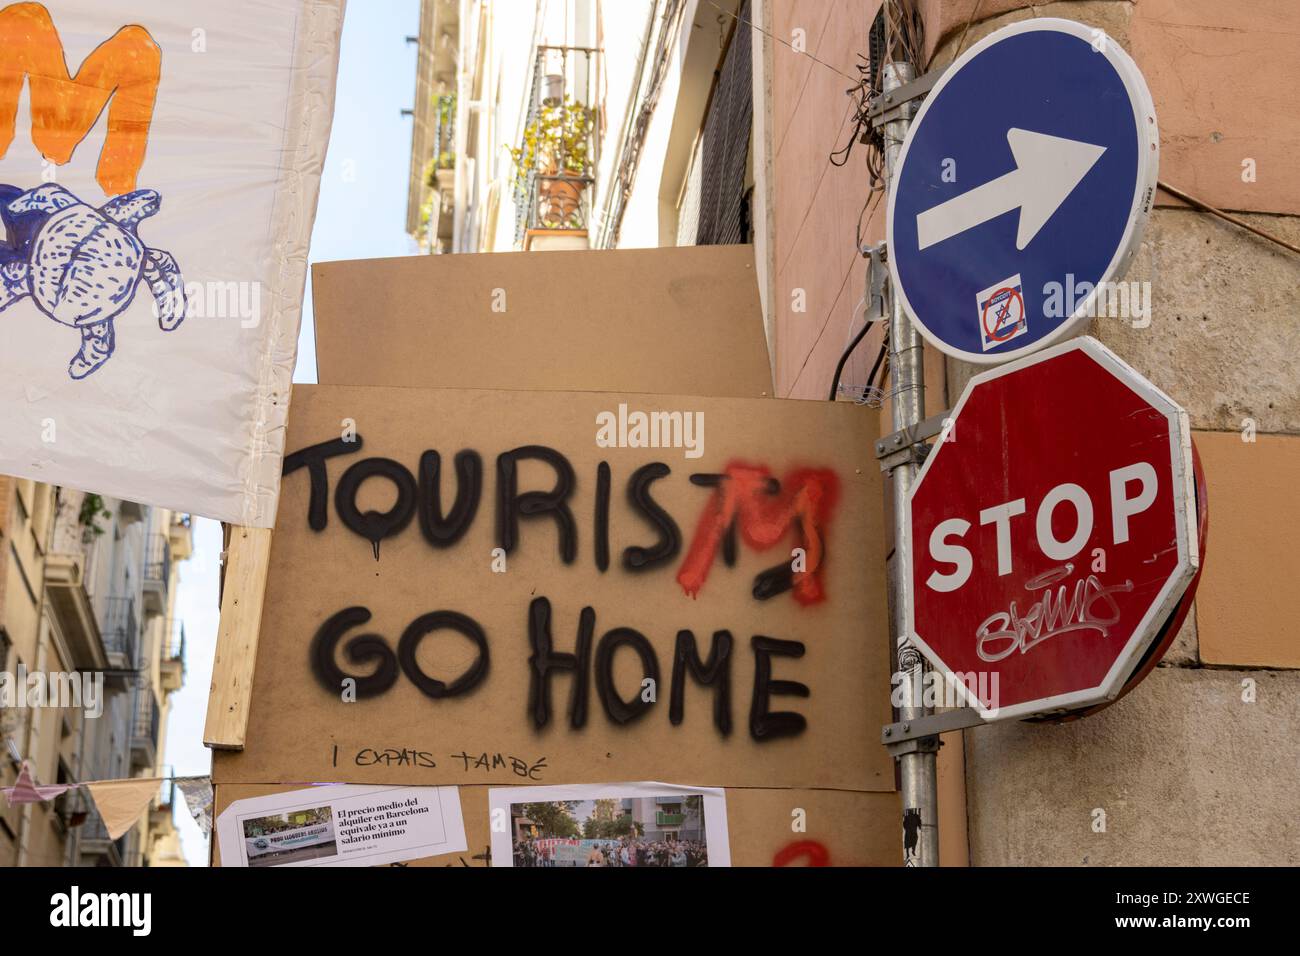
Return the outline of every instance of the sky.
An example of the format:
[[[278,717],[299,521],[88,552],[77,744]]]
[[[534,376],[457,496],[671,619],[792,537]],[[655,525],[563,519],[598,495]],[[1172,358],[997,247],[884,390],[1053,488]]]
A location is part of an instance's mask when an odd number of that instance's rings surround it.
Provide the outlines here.
[[[311,262],[410,255],[419,251],[404,231],[412,119],[401,115],[401,109],[413,107],[417,47],[404,39],[419,32],[419,0],[369,0],[349,4],[343,29],[334,118],[309,256]],[[185,686],[173,695],[164,758],[178,776],[208,774],[211,754],[202,742],[218,619],[218,588],[221,529],[217,521],[194,519],[194,554],[180,569],[182,582],[177,594],[177,612],[186,625],[187,665]],[[306,292],[295,382],[316,382],[310,284]],[[205,838],[184,808],[176,807],[175,815],[185,855],[191,866],[206,866],[208,853]]]

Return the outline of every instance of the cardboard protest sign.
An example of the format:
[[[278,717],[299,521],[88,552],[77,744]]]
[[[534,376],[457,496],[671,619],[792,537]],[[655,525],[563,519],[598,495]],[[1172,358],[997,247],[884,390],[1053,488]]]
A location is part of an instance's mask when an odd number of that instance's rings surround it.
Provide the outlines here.
[[[625,250],[560,251],[417,257],[319,263],[311,271],[319,382],[323,384],[572,389],[757,397],[773,394],[752,245]]]
[[[297,339],[307,251],[331,118],[343,0],[180,0],[151,4],[110,0],[7,3],[0,2],[0,319],[4,329],[0,363],[0,472],[266,528],[274,522],[284,422]]]
[[[899,799],[896,793],[795,789],[730,788],[725,790],[731,865],[749,867],[792,866],[897,866]],[[488,785],[458,787],[467,849],[401,862],[402,866],[486,867],[492,864]],[[301,786],[228,784],[216,787],[214,812],[220,817],[236,800],[265,799],[276,794],[308,794]],[[213,865],[224,866],[219,842],[214,840]]]
[[[856,405],[633,394],[298,386],[290,421],[283,500],[272,550],[246,746],[242,752],[213,754],[218,783],[300,780],[431,785],[599,783],[614,780],[687,780],[700,786],[825,787],[855,790],[893,790],[892,765],[874,735],[888,717],[888,656],[879,471],[870,455],[875,416]]]

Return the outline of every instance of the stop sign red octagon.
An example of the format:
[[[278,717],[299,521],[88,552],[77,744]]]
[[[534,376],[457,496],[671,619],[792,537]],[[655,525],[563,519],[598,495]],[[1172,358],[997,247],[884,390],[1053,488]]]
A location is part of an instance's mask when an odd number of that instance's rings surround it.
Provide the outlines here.
[[[917,646],[965,700],[987,719],[1016,718],[1085,706],[1115,697],[1194,575],[1198,562],[1189,425],[1185,411],[1097,341],[1084,336],[973,377],[954,410],[948,428],[922,467],[905,508],[908,533],[904,541],[909,629]]]

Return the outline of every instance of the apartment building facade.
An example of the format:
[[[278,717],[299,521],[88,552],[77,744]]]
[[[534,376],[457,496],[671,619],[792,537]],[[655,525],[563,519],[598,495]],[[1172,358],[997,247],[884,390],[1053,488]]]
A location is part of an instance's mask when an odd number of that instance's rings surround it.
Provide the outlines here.
[[[12,784],[21,763],[26,760],[38,783],[77,783],[89,780],[166,776],[163,762],[169,697],[184,681],[184,631],[174,612],[180,563],[190,556],[192,544],[188,515],[23,480],[0,477],[0,668],[14,679],[20,674],[89,676],[101,690],[78,706],[24,705],[0,709],[3,754],[0,759],[0,785]],[[55,801],[0,808],[0,866],[111,866],[176,865],[181,855],[171,816],[175,790],[166,783],[144,816],[130,832],[112,840],[87,791],[73,788]]]

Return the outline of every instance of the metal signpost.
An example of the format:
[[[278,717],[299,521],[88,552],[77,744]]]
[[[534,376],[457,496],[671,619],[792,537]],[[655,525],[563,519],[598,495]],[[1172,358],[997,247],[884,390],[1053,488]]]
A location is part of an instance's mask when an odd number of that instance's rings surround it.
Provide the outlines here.
[[[915,866],[937,866],[938,860],[937,789],[937,738],[916,740],[899,753],[900,785],[904,811],[904,864]],[[890,404],[899,447],[905,444],[902,436],[924,419],[924,375],[922,339],[895,296],[891,296],[889,317],[890,355]],[[909,639],[906,603],[896,597],[893,606],[897,672],[902,675],[899,720],[911,722],[931,713],[912,692],[921,686],[922,658]],[[889,467],[893,501],[906,501],[918,468],[914,445],[909,441],[885,464]],[[895,176],[908,127],[909,104],[904,106],[901,117],[885,124],[884,132],[886,184],[892,196]],[[883,65],[882,88],[886,96],[914,79],[910,64],[895,61]],[[894,541],[901,542],[905,533],[902,508],[894,508]],[[900,577],[902,568],[896,549],[895,566]],[[893,450],[896,444],[891,441],[884,446]]]
[[[886,254],[889,265],[890,399],[894,432],[877,442],[876,456],[890,473],[895,511],[896,722],[882,729],[882,741],[899,761],[906,866],[938,864],[936,760],[940,733],[1000,719],[1079,710],[1117,696],[1172,615],[1199,563],[1189,430],[1184,411],[1093,339],[1065,341],[1100,311],[1137,249],[1158,181],[1158,130],[1150,94],[1134,62],[1104,31],[1067,20],[1036,18],[997,30],[962,54],[948,69],[920,76],[896,55],[884,64],[871,122],[883,131],[887,197]],[[1014,363],[974,378],[955,410],[925,419],[921,335],[951,357],[980,364]],[[934,704],[951,705],[954,694],[967,705],[935,715]]]

